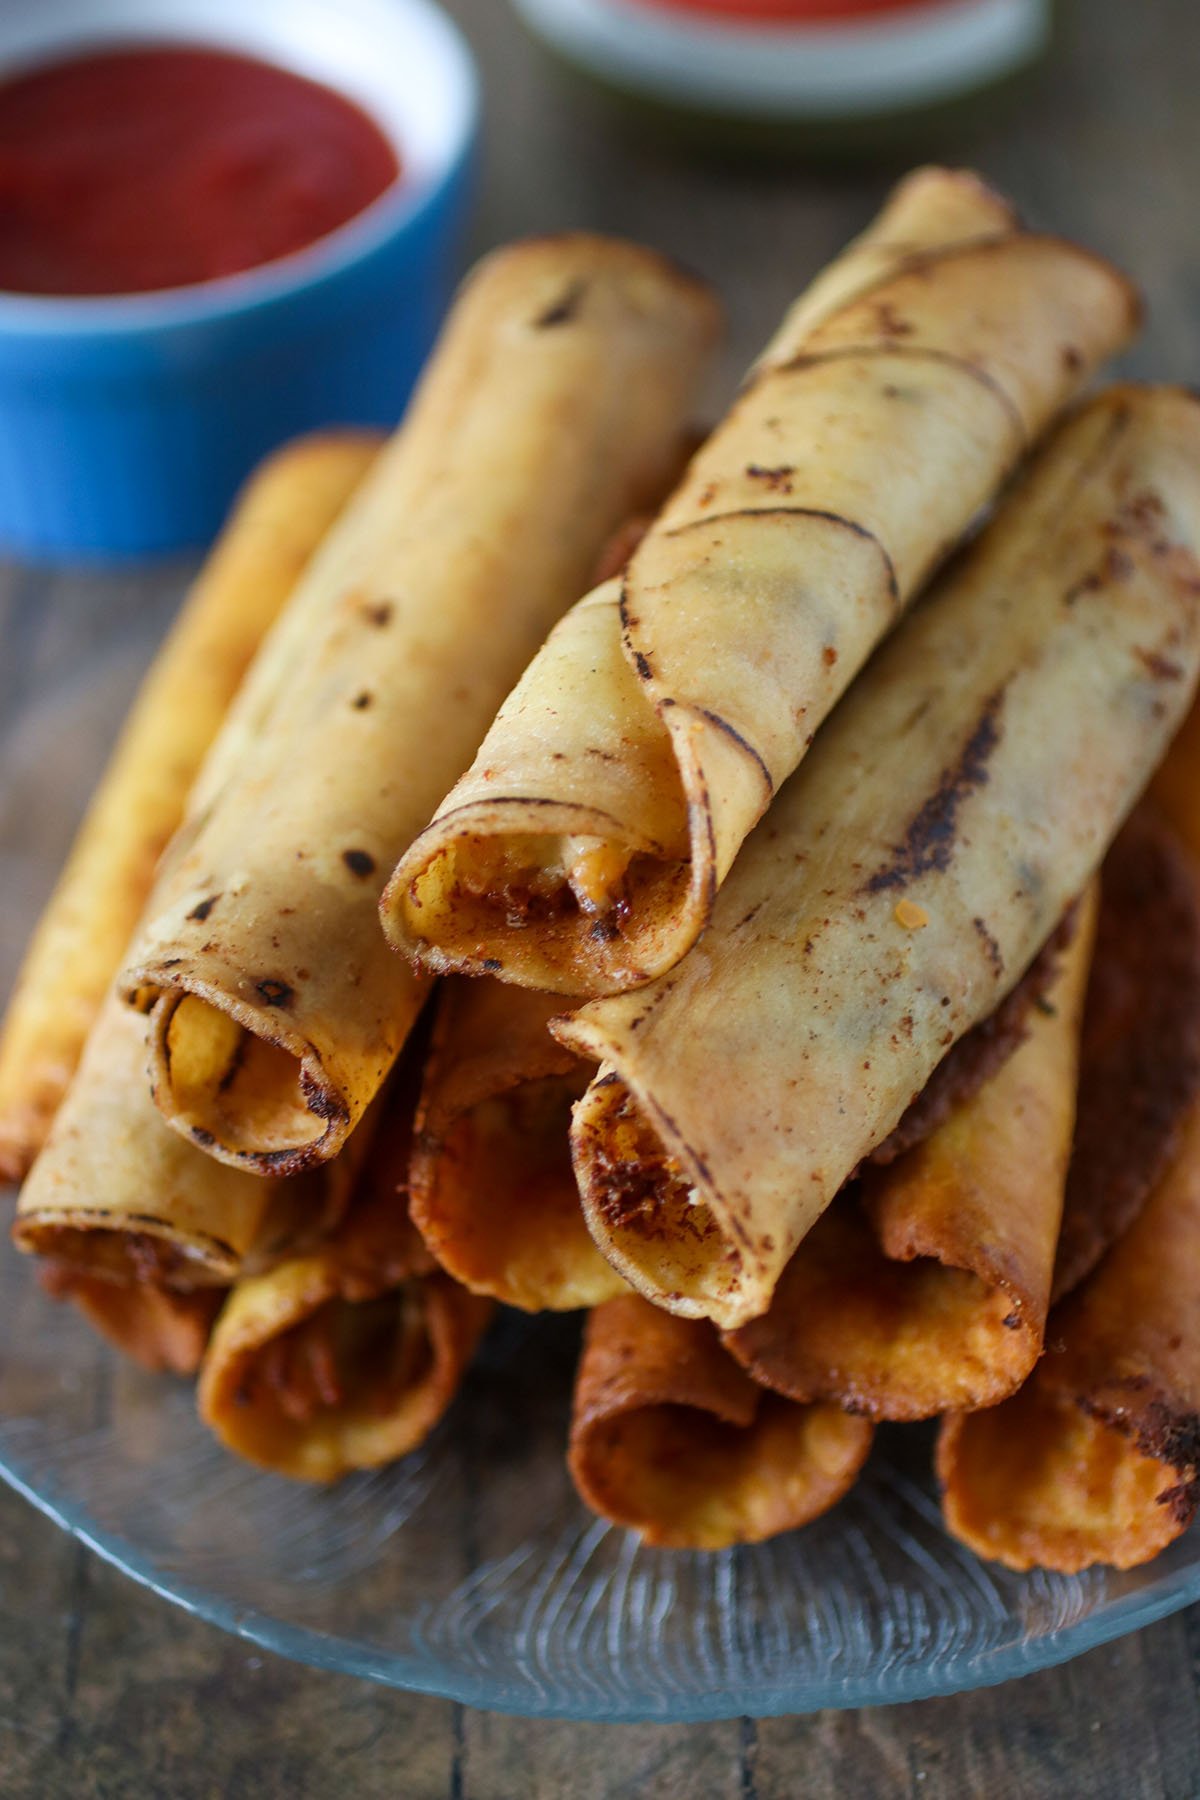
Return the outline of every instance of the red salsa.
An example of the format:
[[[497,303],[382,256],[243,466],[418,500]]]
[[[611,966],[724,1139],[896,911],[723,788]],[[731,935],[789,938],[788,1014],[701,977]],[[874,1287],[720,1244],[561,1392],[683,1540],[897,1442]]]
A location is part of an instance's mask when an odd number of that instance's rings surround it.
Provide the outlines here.
[[[103,51],[37,68],[0,84],[0,289],[47,295],[113,295],[185,286],[256,267],[309,245],[359,213],[399,176],[398,154],[378,126],[356,105],[337,92],[274,65],[216,49],[181,47]]]

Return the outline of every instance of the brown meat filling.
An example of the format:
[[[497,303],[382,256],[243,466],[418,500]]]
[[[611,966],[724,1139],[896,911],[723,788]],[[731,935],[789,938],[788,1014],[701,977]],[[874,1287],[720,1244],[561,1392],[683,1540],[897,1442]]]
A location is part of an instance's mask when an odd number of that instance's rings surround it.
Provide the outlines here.
[[[296,1424],[309,1423],[321,1410],[364,1409],[383,1417],[427,1372],[432,1355],[420,1289],[401,1289],[370,1301],[349,1302],[339,1298],[329,1300],[310,1316],[266,1344],[255,1357],[238,1389],[237,1404],[276,1410]]]

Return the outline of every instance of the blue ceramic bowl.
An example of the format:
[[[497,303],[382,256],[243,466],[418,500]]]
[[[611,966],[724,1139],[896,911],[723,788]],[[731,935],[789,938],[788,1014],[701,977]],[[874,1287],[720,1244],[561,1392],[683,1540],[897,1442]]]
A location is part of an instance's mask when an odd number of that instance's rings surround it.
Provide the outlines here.
[[[470,55],[455,28],[429,0],[60,0],[40,0],[40,6],[0,8],[0,74],[87,47],[153,42],[209,43],[258,56],[334,86],[359,103],[394,142],[402,160],[401,179],[354,219],[305,250],[243,274],[150,295],[71,299],[0,293],[0,549],[24,557],[114,558],[162,552],[204,543],[216,530],[241,479],[270,448],[294,433],[332,423],[394,424],[432,341],[455,280],[478,120],[477,84]]]

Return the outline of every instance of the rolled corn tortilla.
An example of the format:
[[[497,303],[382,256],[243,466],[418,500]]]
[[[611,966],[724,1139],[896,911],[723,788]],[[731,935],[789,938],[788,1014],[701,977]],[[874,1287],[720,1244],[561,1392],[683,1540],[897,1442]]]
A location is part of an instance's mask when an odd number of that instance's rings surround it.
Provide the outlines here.
[[[438,1264],[466,1287],[527,1311],[566,1310],[596,1305],[627,1286],[594,1246],[583,1217],[570,1156],[570,1111],[595,1071],[551,1038],[547,1023],[560,1004],[556,997],[505,987],[495,982],[450,980],[439,989],[432,1050],[426,1069],[411,1174],[411,1215]]]
[[[225,1296],[222,1289],[201,1289],[183,1293],[141,1283],[129,1283],[84,1275],[51,1263],[43,1274],[43,1285],[55,1299],[69,1299],[102,1337],[148,1371],[190,1376],[198,1370],[216,1317]]]
[[[974,178],[929,170],[901,188],[879,222],[799,301],[729,414],[704,445],[618,580],[603,585],[563,620],[502,708],[473,765],[402,859],[384,898],[384,922],[393,940],[435,970],[490,971],[525,985],[593,996],[639,985],[671,969],[700,934],[741,844],[869,654],[1036,437],[1101,359],[1126,341],[1138,313],[1127,283],[1108,266],[1071,245],[1025,232]]]
[[[1200,1489],[1200,1328],[1195,1272],[1200,1254],[1200,1112],[1193,1107],[1176,1157],[1132,1227],[1110,1250],[1094,1274],[1050,1315],[1047,1352],[1025,1389],[995,1409],[948,1417],[939,1439],[937,1462],[947,1527],[979,1554],[1021,1571],[1038,1565],[1071,1574],[1099,1562],[1125,1569],[1149,1560],[1182,1532],[1193,1518]]]
[[[380,440],[372,433],[345,431],[301,439],[276,453],[252,476],[141,687],[24,959],[0,1034],[0,1180],[21,1180],[40,1149],[147,896],[160,854],[182,817],[187,793],[250,660],[306,564],[376,454]]]
[[[840,1195],[796,1248],[765,1314],[726,1337],[726,1346],[755,1381],[798,1402],[833,1401],[875,1419],[910,1420],[997,1404],[1023,1384],[1041,1353],[1072,1141],[1082,1016],[1092,950],[1097,895],[1093,887],[1045,999],[1030,1010],[1024,1040],[989,1079],[924,1140],[887,1167],[866,1171],[860,1189]]]
[[[492,1311],[491,1302],[468,1292],[436,1269],[408,1216],[407,1179],[411,1148],[411,1105],[400,1101],[383,1117],[346,1218],[329,1240],[311,1253],[281,1261],[271,1269],[238,1282],[218,1319],[202,1369],[199,1390],[200,1415],[228,1449],[260,1466],[297,1479],[327,1481],[398,1459],[420,1443],[447,1409]]]
[[[706,1550],[759,1541],[807,1523],[833,1505],[851,1488],[869,1452],[874,1430],[869,1422],[829,1405],[799,1406],[760,1389],[737,1367],[708,1323],[674,1318],[631,1293],[608,1300],[591,1314],[575,1386],[568,1465],[581,1498],[605,1519],[637,1529],[649,1545]]]
[[[228,1286],[251,1259],[277,1253],[282,1208],[288,1235],[325,1230],[345,1207],[353,1158],[288,1182],[284,1199],[281,1183],[219,1165],[166,1127],[152,1102],[145,1076],[144,1021],[111,992],[86,1043],[81,1063],[51,1127],[49,1138],[20,1192],[12,1237],[19,1250],[47,1257],[81,1276],[178,1289]]]
[[[1081,1073],[1073,1147],[1054,1268],[1052,1303],[1080,1284],[1133,1221],[1176,1154],[1187,1116],[1200,1090],[1200,900],[1193,861],[1171,826],[1145,801],[1139,805],[1109,851],[1102,869],[1103,897],[1083,1023]],[[1180,758],[1178,741],[1167,755],[1168,764]]]
[[[633,1285],[665,1306],[733,1329],[764,1312],[791,1253],[865,1155],[889,1133],[953,1044],[1011,990],[1098,864],[1190,703],[1200,658],[1200,403],[1182,390],[1120,387],[1093,402],[1054,437],[984,536],[873,661],[746,849],[720,897],[707,938],[678,969],[643,993],[597,1001],[553,1027],[560,1040],[603,1067],[575,1114],[574,1155],[590,1227],[601,1248]]]
[[[474,752],[499,702],[559,612],[580,590],[604,540],[631,513],[658,499],[672,475],[691,396],[716,332],[716,306],[707,289],[647,250],[582,234],[524,243],[489,257],[462,291],[405,422],[306,576],[251,678],[257,709],[237,766],[199,784],[201,796],[127,966],[123,991],[149,1013],[154,1095],[169,1123],[218,1158],[263,1173],[287,1173],[335,1154],[384,1080],[422,1001],[427,984],[386,946],[377,918],[380,890],[400,853]]]

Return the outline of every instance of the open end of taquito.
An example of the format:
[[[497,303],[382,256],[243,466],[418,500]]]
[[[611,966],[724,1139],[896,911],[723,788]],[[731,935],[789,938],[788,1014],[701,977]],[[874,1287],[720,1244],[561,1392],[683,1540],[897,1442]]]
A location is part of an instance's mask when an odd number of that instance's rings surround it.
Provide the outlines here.
[[[859,1187],[838,1197],[805,1237],[785,1270],[766,1315],[726,1337],[727,1348],[757,1381],[797,1401],[832,1400],[877,1419],[908,1420],[994,1405],[1021,1386],[1041,1353],[1075,1114],[1081,1018],[1091,956],[1097,895],[1092,889],[1076,921],[1052,982],[1025,1014],[1024,1038],[998,1068],[921,1142],[885,1167],[866,1170]]]
[[[529,986],[596,995],[636,987],[672,968],[701,934],[739,847],[879,639],[1007,477],[1019,457],[1100,360],[1127,340],[1138,315],[1128,284],[1107,265],[1066,243],[1025,233],[981,183],[946,171],[924,171],[800,303],[636,550],[622,578],[569,614],[510,695],[467,772],[401,860],[384,901],[384,919],[396,942],[434,970],[490,971]]]
[[[346,1139],[350,1108],[307,1038],[280,1025],[275,1009],[288,1003],[292,991],[285,984],[268,979],[259,983],[259,1003],[236,1000],[206,983],[186,992],[170,991],[156,999],[149,1016],[152,1093],[178,1130],[207,1152],[219,1148],[227,1161],[248,1161],[259,1174],[275,1170],[286,1175],[330,1153]]]
[[[237,1282],[217,1322],[200,1377],[200,1415],[227,1447],[257,1465],[294,1478],[324,1482],[393,1461],[419,1445],[449,1405],[491,1312],[491,1304],[438,1273],[407,1213],[407,1178],[412,1142],[412,1099],[403,1091],[390,1093],[354,1198],[341,1226],[325,1245]]]
[[[1182,390],[1115,388],[1076,414],[1035,461],[985,532],[888,642],[822,730],[817,745],[743,850],[697,952],[645,991],[593,1001],[551,1029],[602,1070],[574,1114],[574,1154],[586,1216],[596,1241],[632,1285],[665,1307],[733,1329],[764,1313],[790,1254],[859,1164],[891,1132],[952,1047],[1011,992],[1100,862],[1190,704],[1200,656],[1200,406]]]
[[[707,1322],[689,1322],[665,1314],[635,1295],[621,1295],[596,1308],[589,1320],[575,1389],[569,1455],[570,1473],[583,1500],[602,1517],[637,1530],[649,1545],[710,1551],[762,1540],[805,1524],[827,1510],[850,1489],[868,1455],[873,1435],[871,1424],[830,1405],[799,1406],[760,1390],[730,1359]]]
[[[255,470],[140,688],[25,957],[0,1034],[0,1179],[21,1180],[41,1147],[150,888],[161,852],[182,817],[187,793],[253,655],[313,553],[379,450],[377,433],[342,431],[317,434],[284,446]]]
[[[1071,1575],[1099,1563],[1126,1569],[1151,1560],[1182,1532],[1194,1511],[1194,1499],[1181,1494],[1179,1473],[1170,1463],[1140,1450],[1128,1437],[1072,1402],[1047,1392],[1036,1379],[998,1408],[950,1417],[942,1427],[936,1456],[946,1522],[951,1532],[980,1556],[1021,1572],[1040,1566]]]
[[[439,989],[432,1048],[425,1074],[411,1174],[411,1215],[438,1264],[466,1287],[527,1311],[568,1310],[595,1305],[626,1286],[595,1247],[583,1218],[570,1154],[570,1113],[594,1072],[551,1038],[546,1023],[561,1003],[553,996],[512,989],[491,981],[451,981]]]
[[[51,1263],[43,1273],[43,1286],[55,1299],[70,1300],[101,1336],[146,1370],[188,1376],[198,1371],[215,1320],[225,1297],[223,1289],[208,1289],[185,1293],[169,1291],[160,1287],[90,1276]]]
[[[427,991],[427,981],[390,948],[379,925],[379,898],[397,861],[476,750],[496,709],[563,610],[584,591],[600,550],[616,526],[659,500],[676,476],[694,392],[719,329],[719,308],[707,286],[650,250],[584,232],[519,242],[486,258],[460,292],[404,421],[298,588],[260,659],[272,678],[257,729],[219,788],[208,781],[128,960],[123,991],[149,1015],[155,1098],[170,1124],[215,1157],[265,1173],[285,1174],[335,1155],[386,1078]]]
[[[329,1231],[345,1208],[355,1170],[368,1140],[350,1147],[343,1158],[285,1184],[219,1165],[167,1128],[154,1106],[145,1081],[144,1022],[111,993],[92,1028],[79,1066],[42,1151],[21,1190],[12,1236],[18,1249],[48,1258],[78,1274],[177,1289],[229,1286],[249,1261],[280,1254],[283,1244]]]
[[[347,1298],[326,1268],[289,1262],[273,1276],[254,1278],[236,1290],[218,1321],[199,1385],[202,1416],[226,1447],[259,1466],[298,1479],[330,1482],[353,1470],[381,1467],[403,1456],[423,1441],[451,1402],[486,1320],[486,1304],[441,1275],[414,1276],[371,1298]]]

